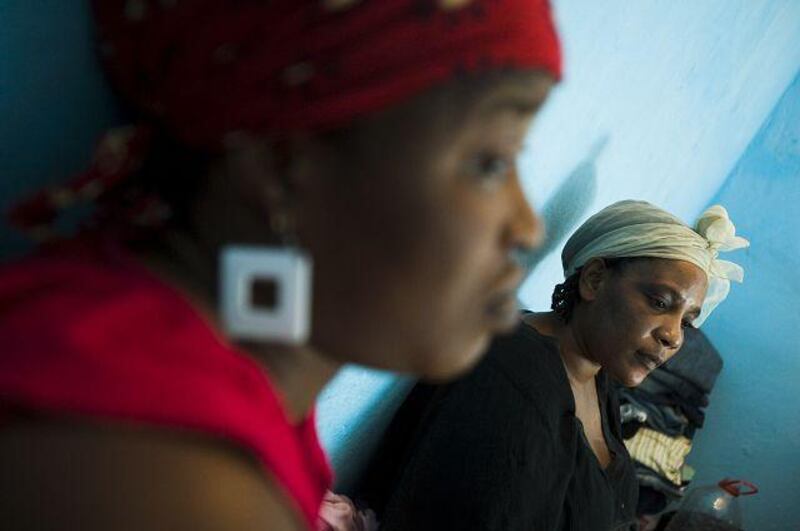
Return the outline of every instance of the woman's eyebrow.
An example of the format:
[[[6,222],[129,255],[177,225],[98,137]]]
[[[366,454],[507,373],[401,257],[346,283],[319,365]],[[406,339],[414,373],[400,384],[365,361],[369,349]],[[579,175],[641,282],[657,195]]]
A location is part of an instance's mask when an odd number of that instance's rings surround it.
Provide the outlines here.
[[[537,111],[543,102],[543,99],[531,97],[515,96],[510,96],[499,99],[488,106],[485,110],[486,114],[506,111],[510,111],[519,115],[530,115]]]
[[[672,300],[674,305],[685,303],[686,300],[676,289],[669,285],[661,283],[652,283],[648,285],[653,289],[666,291],[669,296]],[[700,306],[694,306],[685,313],[689,315],[696,317],[700,314],[701,310]]]

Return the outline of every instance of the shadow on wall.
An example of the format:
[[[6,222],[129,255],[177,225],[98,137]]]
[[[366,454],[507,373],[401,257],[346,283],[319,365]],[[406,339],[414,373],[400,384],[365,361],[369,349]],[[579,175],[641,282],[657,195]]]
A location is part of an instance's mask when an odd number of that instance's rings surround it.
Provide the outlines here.
[[[541,248],[529,254],[526,260],[526,269],[532,271],[541,260],[555,250],[585,215],[595,200],[597,193],[597,161],[607,145],[610,137],[606,135],[596,141],[587,154],[561,183],[555,192],[545,204],[542,210],[541,215],[545,223],[546,236]]]

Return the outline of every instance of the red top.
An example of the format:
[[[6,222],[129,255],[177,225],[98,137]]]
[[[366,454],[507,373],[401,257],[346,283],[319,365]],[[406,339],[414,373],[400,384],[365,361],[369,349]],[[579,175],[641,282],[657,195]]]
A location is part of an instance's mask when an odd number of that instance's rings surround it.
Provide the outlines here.
[[[250,450],[290,496],[310,527],[314,528],[323,494],[332,482],[331,470],[317,439],[313,413],[299,425],[291,425],[266,370],[225,341],[180,294],[166,286],[120,249],[73,246],[0,267],[0,417],[17,410],[98,417],[200,431],[230,440]]]

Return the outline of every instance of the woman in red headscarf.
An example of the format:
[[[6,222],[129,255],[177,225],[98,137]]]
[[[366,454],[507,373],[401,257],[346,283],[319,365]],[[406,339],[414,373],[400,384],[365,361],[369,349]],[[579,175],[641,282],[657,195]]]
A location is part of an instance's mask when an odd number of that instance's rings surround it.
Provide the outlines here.
[[[291,529],[312,527],[331,476],[314,431],[313,403],[318,392],[343,363],[353,362],[435,378],[449,378],[473,366],[493,335],[510,329],[516,322],[515,289],[522,275],[517,255],[537,242],[539,223],[523,197],[514,162],[531,119],[560,73],[558,45],[546,0],[447,1],[385,0],[378,2],[334,1],[98,0],[94,2],[100,47],[111,80],[136,119],[135,125],[109,133],[100,143],[91,169],[71,183],[42,192],[14,212],[13,219],[35,236],[51,240],[37,254],[0,269],[0,508],[4,529]],[[52,225],[63,207],[86,201],[95,206],[91,221],[77,238],[55,240]]]

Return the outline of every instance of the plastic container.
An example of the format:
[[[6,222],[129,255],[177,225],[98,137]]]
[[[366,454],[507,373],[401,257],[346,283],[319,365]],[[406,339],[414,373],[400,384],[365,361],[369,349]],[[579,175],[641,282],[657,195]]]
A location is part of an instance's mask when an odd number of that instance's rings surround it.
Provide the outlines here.
[[[724,479],[716,485],[703,486],[693,489],[682,502],[677,512],[666,527],[666,531],[743,531],[740,505],[738,497],[758,493],[757,487],[751,483],[741,480]],[[743,486],[750,490],[742,490]]]

